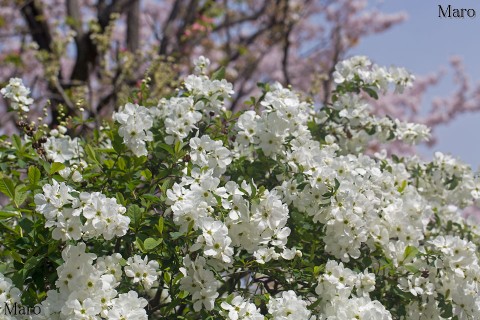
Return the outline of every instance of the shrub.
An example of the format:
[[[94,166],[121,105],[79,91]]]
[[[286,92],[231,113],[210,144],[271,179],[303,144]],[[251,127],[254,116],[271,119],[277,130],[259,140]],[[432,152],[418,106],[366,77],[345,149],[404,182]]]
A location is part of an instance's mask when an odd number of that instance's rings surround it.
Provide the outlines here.
[[[262,96],[250,98],[247,110],[234,114],[223,106],[234,92],[222,69],[207,77],[208,59],[198,59],[197,74],[186,77],[175,95],[156,101],[149,98],[148,78],[114,116],[91,134],[81,130],[91,119],[71,118],[54,130],[25,120],[31,100],[20,79],[14,79],[1,92],[11,103],[24,131],[22,136],[2,137],[0,149],[1,166],[0,191],[8,198],[0,213],[0,255],[0,308],[7,319],[242,319],[476,319],[480,317],[480,268],[478,262],[478,226],[461,218],[460,211],[478,200],[480,183],[470,168],[450,156],[437,153],[431,162],[415,157],[403,158],[369,150],[370,143],[415,143],[429,138],[427,126],[371,115],[369,101],[392,89],[399,92],[412,83],[413,77],[402,68],[383,68],[373,64],[366,57],[355,57],[337,64],[332,102],[317,109],[295,92],[278,84],[259,84]]]

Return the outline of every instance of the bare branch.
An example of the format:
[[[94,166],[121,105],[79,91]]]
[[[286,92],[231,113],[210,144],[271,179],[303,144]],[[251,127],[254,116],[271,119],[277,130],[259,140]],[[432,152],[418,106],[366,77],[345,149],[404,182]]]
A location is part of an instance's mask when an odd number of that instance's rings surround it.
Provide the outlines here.
[[[106,27],[107,27],[110,21],[112,14],[125,12],[124,11],[127,9],[131,2],[131,0],[113,0],[112,2],[101,11],[98,12],[98,20],[99,24],[103,31]]]
[[[75,65],[70,79],[74,82],[78,81],[82,82],[86,82],[94,65],[95,65],[98,52],[96,47],[90,38],[91,32],[90,30],[88,33],[84,33],[82,37],[79,37],[77,44],[77,56]],[[104,30],[110,21],[112,14],[124,12],[127,9],[130,2],[129,0],[113,0],[108,6],[100,5],[96,6],[99,8],[103,8],[103,10],[98,12],[98,20],[100,27]]]
[[[139,49],[140,25],[140,0],[132,0],[129,9],[127,13],[127,47],[129,51],[134,52]]]
[[[51,51],[51,45],[52,39],[48,25],[43,17],[44,16],[42,8],[38,1],[29,1],[20,9],[23,16],[28,26],[31,35],[33,39],[38,45],[41,50]]]
[[[234,20],[229,19],[225,19],[223,23],[218,25],[214,27],[212,31],[215,32],[219,31],[225,28],[229,28],[234,26],[240,24],[247,22],[256,20],[262,16],[265,12],[269,1],[265,1],[263,6],[256,12],[251,15],[245,16],[242,17]],[[225,14],[228,15],[228,12]]]
[[[70,19],[71,19],[70,24],[73,29],[76,33],[75,40],[77,41],[83,36],[82,19],[80,7],[79,2],[78,0],[66,0],[66,4],[67,14]]]
[[[181,2],[184,2],[181,0],[175,0],[174,4],[173,5],[168,18],[163,28],[163,35],[161,43],[160,42],[159,53],[161,55],[165,55],[167,52],[167,48],[169,44],[169,38],[170,40],[172,34],[173,28],[172,22],[176,19],[179,13],[181,6]]]

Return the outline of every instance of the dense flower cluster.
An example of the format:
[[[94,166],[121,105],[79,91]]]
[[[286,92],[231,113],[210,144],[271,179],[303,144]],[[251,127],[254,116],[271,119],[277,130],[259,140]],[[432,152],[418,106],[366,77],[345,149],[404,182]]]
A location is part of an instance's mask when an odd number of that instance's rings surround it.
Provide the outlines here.
[[[51,160],[51,161],[65,164],[67,166],[58,173],[65,179],[71,178],[74,182],[78,182],[82,181],[81,169],[86,166],[86,162],[81,160],[84,153],[83,147],[82,147],[78,138],[73,139],[69,136],[65,134],[67,129],[63,126],[59,126],[58,131],[56,128],[50,132],[51,136],[47,138],[43,146],[45,150],[47,159]]]
[[[104,194],[97,192],[90,193],[86,192],[79,193],[75,190],[64,183],[59,183],[53,179],[53,185],[47,184],[43,186],[43,193],[35,194],[36,211],[44,215],[47,221],[45,227],[54,227],[52,234],[53,239],[60,239],[64,241],[86,239],[102,236],[106,240],[110,240],[115,237],[120,237],[126,234],[130,222],[130,218],[124,215],[126,208],[118,204],[115,198],[107,198]]]
[[[136,255],[127,259],[127,265],[125,268],[125,273],[127,277],[133,278],[133,284],[138,282],[143,285],[145,289],[150,289],[154,284],[157,279],[157,271],[159,267],[158,262],[153,260],[149,262],[147,255],[143,260],[140,255]]]
[[[235,296],[229,303],[225,301],[221,303],[221,308],[224,310],[222,314],[226,319],[231,320],[264,320],[264,317],[253,303],[246,301],[243,297],[239,296]]]
[[[25,113],[29,111],[29,106],[33,103],[33,99],[29,97],[30,89],[25,87],[21,79],[17,78],[11,78],[7,86],[1,89],[0,92],[5,98],[9,99],[11,108],[14,110],[18,110]]]
[[[152,126],[153,122],[151,115],[146,108],[136,104],[128,103],[122,107],[120,111],[113,114],[113,119],[119,123],[120,123],[119,134],[124,139],[124,143],[129,147],[136,156],[147,155],[147,150],[145,145],[147,141],[153,141],[152,134],[149,130]]]
[[[267,306],[269,314],[271,314],[274,319],[291,320],[298,319],[309,319],[311,315],[311,311],[307,310],[307,303],[298,297],[294,291],[290,290],[282,292],[278,298],[271,298]]]
[[[479,229],[461,218],[462,209],[480,202],[480,178],[467,166],[450,156],[437,153],[431,162],[414,157],[387,156],[385,149],[371,155],[363,153],[371,142],[415,143],[429,136],[426,126],[371,115],[371,100],[394,86],[397,92],[411,85],[412,77],[404,69],[379,67],[363,57],[355,57],[339,64],[334,75],[337,86],[332,93],[332,101],[317,110],[297,93],[278,84],[262,85],[262,97],[251,99],[252,108],[235,115],[224,109],[225,102],[233,93],[232,85],[223,79],[207,77],[208,58],[198,58],[197,74],[187,77],[177,95],[154,102],[127,103],[114,116],[117,125],[96,135],[96,141],[107,140],[97,152],[79,138],[69,139],[64,128],[51,132],[45,144],[47,162],[42,159],[48,178],[40,182],[40,171],[34,164],[27,168],[29,185],[15,184],[2,176],[2,192],[13,199],[14,205],[0,214],[6,217],[16,217],[24,195],[31,191],[35,213],[25,210],[23,214],[34,214],[41,231],[29,232],[24,241],[42,233],[35,243],[45,243],[46,226],[52,240],[39,258],[13,256],[12,266],[23,265],[22,273],[14,273],[13,284],[35,277],[33,266],[61,246],[61,258],[47,261],[49,268],[55,267],[58,276],[40,298],[43,314],[33,319],[143,319],[160,317],[193,319],[213,317],[229,319],[406,320],[467,320],[480,318],[480,300]],[[0,274],[0,298],[11,304],[18,300],[19,292]],[[28,222],[20,221],[5,229],[11,234],[21,227],[28,229]]]
[[[362,87],[372,98],[387,90],[392,83],[399,92],[411,85],[413,77],[401,68],[385,69],[371,63],[366,57],[355,57],[338,64],[334,76],[338,87],[332,107],[322,109],[316,117],[312,106],[300,100],[298,95],[278,84],[271,86],[260,103],[263,108],[260,114],[252,110],[243,112],[235,124],[236,140],[230,143],[231,151],[207,135],[191,138],[189,142],[192,167],[185,168],[181,183],[177,183],[167,193],[174,219],[184,233],[191,226],[201,232],[190,251],[203,250],[203,256],[196,259],[198,271],[188,257],[184,262],[184,288],[192,294],[197,310],[203,302],[207,309],[212,309],[216,298],[215,281],[207,281],[210,285],[189,286],[199,273],[212,280],[213,273],[207,271],[208,261],[213,258],[217,261],[211,266],[219,270],[228,268],[236,248],[252,253],[258,263],[266,263],[281,256],[285,259],[293,259],[299,252],[285,248],[291,230],[286,226],[290,214],[287,205],[312,217],[313,221],[322,225],[325,252],[342,261],[348,262],[376,252],[382,251],[400,273],[407,263],[406,276],[399,277],[398,288],[422,298],[423,303],[415,304],[420,308],[438,308],[438,304],[430,301],[435,285],[429,282],[422,275],[408,274],[412,267],[429,269],[425,256],[408,254],[414,247],[416,252],[426,252],[425,239],[429,225],[435,218],[435,212],[451,205],[464,207],[478,197],[478,182],[461,165],[451,165],[457,172],[449,172],[448,162],[434,165],[442,175],[423,175],[428,179],[436,179],[423,188],[424,181],[419,178],[417,185],[410,184],[412,163],[423,166],[420,160],[414,159],[404,164],[385,159],[380,153],[376,159],[358,153],[374,140],[385,142],[394,139],[412,143],[429,138],[429,129],[422,125],[373,116],[368,101],[355,93]],[[327,319],[345,319],[351,317],[370,319],[391,319],[391,315],[378,300],[370,300],[369,292],[375,289],[375,275],[365,269],[357,274],[333,260],[326,264],[325,276],[321,276],[316,291],[322,302],[315,307]],[[185,82],[186,96],[162,101],[156,114],[165,120],[167,137],[165,142],[183,141],[211,111],[216,114],[220,111],[219,105],[226,96],[219,99],[213,93],[223,90],[210,89],[210,99],[205,99],[207,90],[214,83],[203,76],[189,76]],[[252,193],[258,187],[244,181],[239,185],[234,181],[229,181],[222,187],[220,178],[230,163],[240,159],[255,160],[259,152],[266,157],[285,164],[284,172],[276,176],[280,184],[272,191],[265,190],[252,201]],[[311,120],[323,127],[327,133],[322,144],[312,136],[308,124]],[[443,187],[453,179],[462,177],[462,188],[452,188],[452,196],[448,197],[448,188]],[[270,314],[278,313],[275,308],[275,300],[269,300]],[[237,296],[235,302],[239,306],[248,306],[241,296]],[[447,292],[439,287],[445,285],[436,279],[437,292]],[[445,202],[435,206],[432,196]],[[229,310],[231,304],[223,303],[224,309]],[[423,190],[433,191],[430,198]],[[276,253],[275,246],[284,250],[280,253]],[[183,121],[184,127],[173,126]],[[235,312],[228,316],[239,317]],[[349,151],[357,153],[340,155]]]
[[[13,317],[7,316],[6,312],[6,308],[12,309],[16,303],[20,302],[21,291],[13,285],[11,279],[6,277],[0,272],[0,316],[2,319],[9,320],[14,319]]]
[[[47,297],[41,304],[42,314],[32,317],[32,320],[71,319],[118,319],[147,320],[147,315],[145,309],[147,302],[144,298],[140,298],[135,290],[120,295],[116,289],[122,278],[122,271],[120,265],[121,255],[117,253],[111,256],[106,256],[99,258],[94,254],[85,252],[86,246],[82,241],[75,246],[68,246],[63,250],[62,255],[64,262],[57,270],[58,276],[56,283],[58,290],[50,290]]]

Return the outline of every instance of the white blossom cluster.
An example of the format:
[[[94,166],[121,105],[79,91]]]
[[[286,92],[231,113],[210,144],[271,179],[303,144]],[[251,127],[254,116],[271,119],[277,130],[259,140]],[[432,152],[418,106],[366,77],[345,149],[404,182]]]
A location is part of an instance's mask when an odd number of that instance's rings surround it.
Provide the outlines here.
[[[408,275],[399,277],[398,285],[400,289],[422,298],[423,303],[411,303],[410,312],[422,315],[419,319],[431,319],[430,315],[441,313],[440,303],[435,294],[442,291],[452,303],[454,312],[461,319],[474,319],[480,316],[472,310],[478,310],[478,286],[480,277],[472,276],[473,282],[464,281],[466,287],[473,288],[467,297],[451,298],[454,282],[456,292],[463,292],[456,279],[449,283],[442,281],[443,272],[434,271],[425,257],[419,258],[409,252],[425,252],[425,237],[429,223],[440,213],[445,220],[460,222],[458,211],[478,199],[480,188],[470,169],[447,156],[438,153],[432,163],[424,163],[413,157],[404,164],[382,158],[376,159],[361,154],[338,156],[339,150],[353,150],[331,135],[326,137],[323,146],[313,140],[302,124],[309,117],[308,108],[298,108],[294,115],[296,127],[283,126],[281,130],[264,130],[268,126],[273,127],[282,122],[276,116],[266,120],[275,108],[295,104],[294,99],[286,102],[287,95],[282,96],[271,94],[281,101],[270,100],[263,102],[265,108],[260,115],[248,110],[240,116],[237,124],[238,136],[235,157],[247,156],[260,149],[267,156],[287,164],[286,174],[276,176],[281,184],[278,188],[285,202],[311,217],[323,226],[322,238],[325,243],[325,251],[338,259],[347,262],[380,249],[391,260],[398,273]],[[334,290],[331,294],[317,286],[317,293],[322,302],[316,309],[324,319],[391,319],[391,315],[379,301],[371,301],[368,293],[375,280],[369,272],[361,275],[366,283],[359,282],[360,276],[347,271],[335,285],[349,293],[343,296]],[[340,97],[333,105],[340,111],[340,128],[344,131],[344,125],[361,126],[371,123],[373,118],[368,113],[369,106],[356,96],[346,94]],[[429,135],[424,127],[401,123],[385,118],[376,123],[386,123],[383,139],[388,140],[387,131],[393,128],[397,139],[414,142]],[[324,273],[339,274],[345,271],[343,266],[336,263],[332,270]],[[360,141],[354,136],[344,140],[354,145]],[[381,138],[382,126],[377,126],[376,138]],[[413,179],[416,183],[411,183],[413,171],[422,175]],[[462,256],[475,256],[475,250],[470,250]],[[356,70],[351,72],[361,73],[361,60]],[[408,82],[396,79],[395,83],[403,85]],[[470,299],[468,305],[461,299]],[[475,265],[470,263],[471,269],[476,270]],[[357,294],[349,296],[353,289]]]
[[[150,130],[153,125],[153,119],[148,109],[137,104],[127,103],[117,112],[113,114],[113,119],[120,124],[118,134],[122,137],[124,142],[136,157],[147,155],[146,142],[153,140],[152,132]]]
[[[194,101],[192,97],[174,97],[168,100],[164,99],[160,100],[158,107],[158,113],[159,117],[164,118],[165,131],[167,134],[164,141],[168,144],[172,144],[177,141],[181,141],[189,135],[192,131],[197,128],[196,124],[202,119],[202,114],[199,110],[204,106],[198,103],[194,104]]]
[[[10,100],[10,105],[13,110],[18,110],[25,113],[29,111],[29,106],[33,103],[33,99],[29,97],[30,92],[29,88],[25,87],[22,80],[18,78],[11,78],[7,86],[1,89],[0,92],[4,97]]]
[[[198,107],[200,107],[205,116],[211,116],[211,113],[218,114],[224,105],[225,100],[232,96],[234,94],[233,85],[224,79],[220,80],[210,80],[207,76],[197,75],[189,75],[185,80],[184,86],[191,96],[197,101],[199,101]]]
[[[140,283],[146,290],[150,289],[154,285],[156,281],[158,276],[157,271],[159,267],[158,262],[154,260],[148,261],[148,257],[146,256],[142,259],[140,255],[135,255],[127,259],[127,265],[124,269],[127,277],[133,278],[133,283]]]
[[[277,298],[271,298],[267,305],[269,314],[271,314],[273,319],[289,320],[304,319],[310,319],[311,311],[307,309],[307,303],[297,296],[295,292],[291,290],[282,292]]]
[[[202,119],[207,121],[214,116],[218,115],[223,106],[224,100],[228,99],[233,93],[232,84],[224,80],[210,80],[206,75],[190,75],[185,81],[184,86],[189,95],[180,97],[173,97],[169,99],[161,99],[158,104],[152,111],[159,119],[163,119],[166,133],[168,134],[165,138],[166,144],[172,144],[186,138],[194,129],[198,129],[197,125]]]
[[[231,320],[264,320],[264,316],[261,314],[259,309],[252,303],[246,300],[241,296],[239,295],[232,298],[229,302],[225,301],[221,303],[222,312],[222,316],[226,319]]]
[[[143,298],[139,297],[137,292],[131,290],[126,293],[119,293],[116,289],[119,285],[122,278],[122,270],[120,264],[121,256],[118,252],[110,256],[98,257],[94,254],[85,252],[86,246],[82,241],[75,246],[69,244],[62,252],[63,264],[57,268],[58,278],[56,282],[57,290],[48,290],[47,297],[41,304],[41,313],[32,317],[31,320],[48,320],[59,319],[78,320],[82,319],[144,320],[148,319],[145,308],[148,302]]]
[[[184,277],[180,280],[180,288],[190,293],[192,296],[193,307],[195,311],[199,311],[204,308],[211,311],[214,307],[215,299],[219,296],[218,289],[221,285],[220,281],[217,280],[211,267],[208,266],[205,258],[199,255],[193,262],[188,255],[183,259],[183,266],[180,270]]]
[[[236,125],[238,132],[236,151],[237,155],[252,157],[252,147],[262,150],[265,155],[276,159],[277,154],[285,154],[285,148],[287,144],[287,139],[294,137],[294,140],[302,140],[311,137],[307,127],[307,122],[310,118],[313,110],[311,106],[305,102],[301,102],[298,96],[290,90],[283,88],[278,82],[272,86],[272,91],[267,92],[264,99],[261,103],[264,108],[260,116],[253,111],[246,111],[240,116]]]
[[[14,305],[20,303],[21,292],[18,288],[14,286],[10,278],[7,277],[0,273],[0,319],[9,320],[14,320],[15,318],[9,315],[7,308],[12,311]]]
[[[333,75],[335,83],[340,84],[352,81],[357,78],[362,81],[363,84],[370,85],[381,91],[387,91],[389,84],[395,84],[395,92],[403,92],[404,89],[413,85],[414,76],[409,73],[405,68],[395,67],[391,67],[388,69],[375,65],[365,56],[355,56],[351,58],[340,62],[335,67],[335,71]]]
[[[130,218],[124,215],[126,208],[118,204],[115,198],[107,198],[104,194],[97,192],[90,193],[86,192],[78,192],[63,182],[59,183],[53,179],[53,185],[45,184],[43,187],[43,193],[36,194],[34,198],[36,206],[36,211],[44,215],[47,221],[45,227],[54,227],[52,234],[53,239],[60,239],[64,241],[86,239],[98,237],[102,237],[107,240],[111,240],[115,237],[120,237],[125,235],[129,228]]]
[[[83,178],[81,173],[81,169],[86,166],[86,162],[82,159],[84,152],[83,147],[82,147],[78,138],[73,139],[69,136],[65,134],[67,129],[63,126],[59,126],[59,128],[51,130],[51,135],[43,145],[45,150],[47,159],[52,160],[50,161],[61,163],[67,166],[58,173],[65,179],[71,178],[75,182],[81,182]]]
[[[219,187],[220,179],[214,176],[212,169],[203,172],[198,168],[191,170],[191,176],[183,177],[181,183],[175,183],[172,189],[167,191],[168,203],[173,214],[174,222],[179,225],[181,232],[186,232],[190,224],[196,229],[201,230],[202,234],[198,237],[197,243],[191,247],[192,252],[203,248],[203,255],[217,259],[227,265],[232,262],[233,247],[245,250],[254,255],[259,263],[265,263],[272,259],[276,260],[280,258],[292,259],[297,251],[286,248],[286,243],[290,230],[286,225],[288,217],[288,208],[280,199],[275,190],[271,191],[264,190],[262,194],[257,194],[258,201],[251,205],[248,200],[253,194],[253,190],[257,187],[244,182],[240,186],[232,181],[226,183],[224,187]],[[222,220],[218,219],[216,212],[225,212]],[[281,254],[277,252],[276,248],[282,250]]]
[[[209,119],[218,114],[222,108],[225,100],[231,97],[234,92],[233,85],[225,80],[211,80],[205,75],[190,75],[185,79],[184,86],[189,95],[186,97],[173,97],[169,99],[161,99],[157,107],[148,109],[139,105],[128,103],[113,115],[113,119],[120,124],[119,133],[130,150],[137,156],[147,155],[146,142],[153,140],[153,136],[150,130],[154,124],[162,120],[167,134],[164,141],[168,144],[172,144],[185,138],[195,129],[198,129],[196,125],[201,119]],[[209,64],[209,60],[201,56],[196,64],[197,72],[202,73]]]
[[[338,111],[338,116],[334,117],[336,121],[328,121],[329,118],[325,110],[319,111],[319,117],[315,120],[319,125],[324,126],[327,131],[336,138],[337,142],[344,154],[365,152],[370,142],[375,141],[382,143],[387,143],[393,139],[410,144],[415,144],[422,141],[427,141],[430,136],[430,129],[426,126],[422,124],[403,122],[397,119],[393,120],[387,117],[378,117],[371,114],[372,110],[372,106],[357,94],[348,93],[339,96],[337,101],[332,104],[331,109]]]
[[[323,309],[324,313],[321,318],[330,320],[351,319],[362,319],[383,320],[392,319],[391,315],[379,301],[371,301],[369,293],[375,289],[375,275],[366,270],[362,273],[356,273],[350,269],[345,267],[342,262],[339,263],[333,260],[329,260],[326,265],[324,273],[319,277],[317,286],[315,291],[321,299],[321,303],[318,308]]]
[[[440,152],[436,152],[431,162],[422,161],[415,158],[411,158],[407,165],[411,170],[415,169],[422,174],[417,178],[417,188],[424,197],[438,210],[442,211],[449,220],[456,221],[461,221],[458,214],[458,210],[472,204],[472,200],[478,202],[480,198],[480,178],[473,173],[469,166],[462,163],[453,157]]]
[[[394,139],[413,144],[430,139],[430,129],[423,124],[403,122],[397,119],[392,119],[388,117],[379,117],[372,115],[373,109],[365,98],[354,91],[352,92],[341,92],[336,94],[332,104],[320,111],[316,121],[320,126],[325,126],[326,131],[335,136],[338,143],[344,153],[355,153],[364,152],[371,141],[386,143]],[[366,57],[357,56],[338,63],[334,75],[335,82],[340,86],[351,82],[368,91],[370,95],[375,96],[388,90],[390,84],[394,85],[396,91],[401,92],[406,88],[411,86],[414,78],[405,69],[392,67],[388,69],[371,63]],[[339,114],[334,115],[328,110],[333,110]],[[334,121],[330,121],[333,117]]]
[[[226,127],[208,132],[206,128],[220,126],[217,116],[222,114],[224,103],[233,93],[231,84],[223,80],[211,80],[205,74],[188,76],[180,96],[161,100],[155,109],[127,103],[113,118],[119,123],[119,134],[135,156],[149,156],[146,142],[155,140],[157,133],[168,145],[177,144],[185,152],[175,164],[182,174],[166,192],[167,210],[161,214],[172,218],[180,236],[184,235],[191,243],[179,248],[184,258],[177,278],[179,289],[190,294],[194,312],[207,311],[231,320],[244,319],[294,319],[342,320],[347,319],[391,320],[399,309],[380,295],[385,292],[408,301],[403,320],[454,319],[461,320],[480,319],[480,270],[477,245],[464,234],[468,223],[459,218],[459,212],[467,206],[480,202],[480,181],[468,167],[449,156],[438,153],[430,163],[414,157],[388,159],[382,151],[372,157],[362,153],[371,141],[387,142],[393,139],[414,143],[427,138],[429,133],[425,126],[371,116],[369,102],[355,94],[340,91],[352,81],[378,92],[386,91],[392,83],[398,92],[409,86],[413,78],[402,68],[380,68],[363,57],[354,57],[337,65],[334,79],[340,89],[332,104],[317,112],[297,94],[279,84],[267,87],[257,106],[261,111],[244,111],[233,126],[233,135],[222,137]],[[85,252],[85,244],[80,242],[77,246],[68,246],[62,254],[65,264],[58,268],[57,291],[50,291],[42,306],[48,310],[48,319],[146,319],[146,301],[133,291],[123,294],[116,292],[123,275],[147,291],[158,286],[158,262],[139,255],[128,257],[122,274],[119,254],[100,258]],[[78,192],[66,184],[54,180],[35,196],[36,211],[44,215],[55,239],[66,241],[102,237],[107,240],[126,235],[130,221],[123,206],[99,192]],[[325,262],[320,266],[309,266],[300,272],[314,271],[314,283],[298,283],[284,262],[307,254],[308,245],[299,241],[303,253],[287,242],[296,236],[292,221],[308,221],[324,256],[313,258]],[[269,269],[287,273],[277,292],[262,296],[262,309],[255,297],[259,272],[241,269],[240,264],[269,273]],[[73,150],[74,140],[52,138],[46,143],[52,160],[64,163],[79,157],[79,149]],[[236,172],[238,164],[258,170],[263,163],[274,163],[263,172],[254,172],[268,187],[246,175]],[[228,296],[223,291],[228,280],[244,271],[249,271],[238,283],[239,290]],[[197,63],[197,72],[204,73],[210,61],[202,57]],[[324,132],[315,136],[312,124]],[[447,304],[451,306],[451,316],[445,312]],[[0,285],[9,286],[0,276]]]

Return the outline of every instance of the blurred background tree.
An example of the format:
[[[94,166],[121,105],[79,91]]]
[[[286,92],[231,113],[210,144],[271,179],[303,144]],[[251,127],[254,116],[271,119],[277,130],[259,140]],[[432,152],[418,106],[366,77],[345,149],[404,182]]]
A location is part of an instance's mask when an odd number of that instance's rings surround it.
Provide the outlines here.
[[[328,89],[331,85],[333,68],[362,37],[385,30],[405,19],[403,14],[388,15],[366,9],[367,1],[344,1],[283,0],[265,1],[237,0],[167,0],[163,1],[117,0],[57,0],[40,1],[1,0],[0,16],[0,83],[5,84],[10,77],[21,77],[33,91],[39,113],[49,99],[52,112],[46,121],[55,125],[62,108],[67,116],[78,112],[80,106],[87,115],[96,117],[108,114],[125,99],[128,89],[136,85],[148,73],[152,79],[152,87],[156,96],[168,94],[182,75],[190,71],[194,58],[202,54],[210,58],[216,67],[224,64],[227,68],[227,78],[235,80],[236,95],[231,104],[232,109],[239,109],[243,100],[255,90],[257,81],[279,81],[285,85],[291,84],[316,98],[320,102],[328,101]],[[1,117],[3,132],[12,124],[10,117]],[[1,113],[6,114],[5,101],[3,101]]]
[[[100,125],[102,119],[126,101],[130,90],[140,86],[141,80],[147,75],[151,78],[152,98],[171,94],[182,76],[190,72],[195,58],[203,54],[213,62],[213,68],[226,65],[226,78],[233,82],[236,93],[230,107],[235,110],[242,109],[244,101],[256,90],[256,83],[277,81],[301,91],[320,106],[330,101],[329,93],[335,64],[348,56],[354,47],[369,35],[385,32],[406,19],[406,13],[387,14],[380,11],[367,0],[278,0],[264,1],[240,0],[0,0],[0,85],[4,86],[10,77],[21,77],[33,91],[37,116],[50,126],[57,126],[59,118],[83,114],[84,118],[94,119],[90,126]],[[452,120],[458,113],[480,110],[479,88],[471,86],[458,58],[452,64],[458,86],[450,97],[435,100],[429,113],[421,114],[420,109],[425,92],[443,77],[441,72],[418,79],[414,87],[401,96],[393,96],[374,102],[375,112],[410,121],[420,122],[434,127]],[[0,100],[0,133],[15,130],[15,124],[4,100]],[[406,153],[414,150],[398,145],[399,151]],[[48,105],[47,116],[43,116],[42,109]]]

